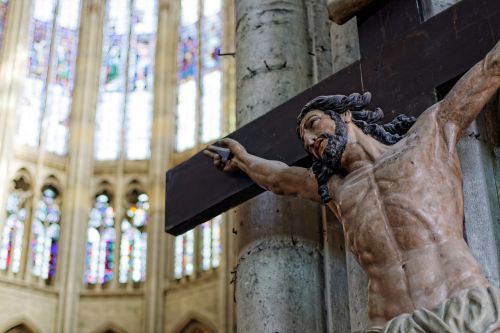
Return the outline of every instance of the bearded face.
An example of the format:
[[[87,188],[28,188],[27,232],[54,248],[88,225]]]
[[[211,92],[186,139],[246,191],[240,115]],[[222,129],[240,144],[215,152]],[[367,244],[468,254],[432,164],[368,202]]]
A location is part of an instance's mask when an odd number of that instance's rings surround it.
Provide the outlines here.
[[[331,200],[328,189],[328,181],[332,175],[340,169],[341,158],[347,143],[347,126],[337,113],[330,111],[325,112],[330,116],[335,123],[335,134],[325,133],[320,134],[321,138],[327,139],[327,144],[320,158],[313,157],[313,161],[312,170],[317,180],[318,186],[318,192],[323,203],[327,203]]]

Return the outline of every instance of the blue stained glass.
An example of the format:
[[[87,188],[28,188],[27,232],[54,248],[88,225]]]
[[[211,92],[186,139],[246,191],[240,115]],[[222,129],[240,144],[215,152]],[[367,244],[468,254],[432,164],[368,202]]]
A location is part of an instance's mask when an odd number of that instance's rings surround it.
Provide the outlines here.
[[[94,284],[99,283],[104,284],[112,279],[113,274],[114,258],[113,251],[116,239],[116,232],[114,228],[114,220],[115,214],[113,209],[109,203],[109,197],[105,194],[101,194],[96,197],[96,201],[90,213],[87,235],[86,258],[86,265],[84,277],[85,284]]]
[[[33,5],[33,16],[30,23],[29,52],[27,75],[25,82],[20,104],[18,108],[18,127],[17,129],[18,143],[28,145],[34,147],[38,146],[40,139],[40,133],[42,117],[43,97],[46,91],[46,81],[48,69],[54,9],[55,3],[53,0],[34,0]]]
[[[24,227],[24,223],[26,218],[26,209],[21,207],[21,202],[19,194],[13,191],[8,198],[6,207],[7,209],[7,215],[1,236],[0,251],[0,270],[10,270],[15,273],[19,272],[20,266],[20,260],[22,251]]]
[[[0,50],[3,44],[3,39],[5,30],[5,26],[7,17],[8,5],[8,0],[0,0]]]
[[[48,68],[50,47],[50,43],[52,27],[52,21],[47,22],[36,20],[34,20],[33,25],[33,31],[32,42],[30,50],[29,67],[29,71],[31,76],[45,81],[46,77]]]
[[[180,28],[179,55],[178,59],[179,69],[179,80],[182,80],[196,77],[197,73],[198,46],[197,29],[197,23],[189,25]]]
[[[143,193],[137,197],[137,202],[128,209],[126,217],[122,222],[121,227],[122,235],[120,253],[120,267],[119,282],[124,283],[128,282],[130,278],[135,282],[145,281],[146,271],[147,247],[147,236],[145,229],[147,223],[149,207],[149,199],[147,195]]]
[[[103,37],[103,53],[101,67],[101,80],[100,93],[96,118],[96,122],[94,146],[95,158],[99,160],[112,159],[117,159],[120,149],[121,135],[126,87],[126,72],[127,54],[129,46],[130,14],[129,1],[117,0],[109,0],[107,8],[107,13],[105,27]]]
[[[53,68],[49,82],[46,111],[48,122],[46,134],[46,149],[51,152],[61,155],[66,154],[68,137],[70,110],[71,112],[71,98],[74,81],[76,62],[78,38],[78,32],[80,1],[76,0],[61,0],[59,13],[55,31],[54,45],[52,62]]]
[[[55,61],[55,83],[64,87],[69,90],[71,90],[73,86],[74,76],[76,61],[78,37],[78,31],[62,27],[58,27],[56,31],[56,39],[55,43],[56,47],[55,52],[56,52]]]
[[[34,276],[37,276],[49,282],[54,277],[56,266],[57,254],[57,250],[60,228],[59,224],[60,220],[60,209],[56,201],[57,194],[52,189],[48,188],[43,191],[42,196],[38,203],[32,227],[31,256],[31,271]]]
[[[216,68],[220,68],[220,59],[219,55],[221,46],[222,32],[221,13],[208,17],[204,18],[202,22],[202,35],[203,39],[202,58],[202,62],[204,71]]]
[[[135,1],[133,7],[132,30],[129,53],[129,80],[128,87],[129,95],[127,100],[126,119],[126,129],[125,150],[127,159],[147,159],[150,155],[150,148],[151,130],[153,107],[153,86],[154,62],[156,35],[155,33],[156,25],[156,1],[152,0],[143,0],[141,1]]]
[[[127,39],[126,35],[111,34],[109,37],[109,43],[105,54],[104,63],[104,83],[105,91],[109,92],[118,91],[124,91],[125,80],[124,71],[124,66],[126,61]]]
[[[146,90],[152,90],[153,68],[152,69],[153,61],[155,36],[152,34],[135,35],[131,41],[129,73],[130,73],[129,84],[129,91]]]

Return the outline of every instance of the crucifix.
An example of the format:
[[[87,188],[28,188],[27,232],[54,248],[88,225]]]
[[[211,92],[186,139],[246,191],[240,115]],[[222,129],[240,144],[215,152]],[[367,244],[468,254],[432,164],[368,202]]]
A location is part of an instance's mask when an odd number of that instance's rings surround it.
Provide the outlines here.
[[[500,36],[500,26],[498,19],[500,12],[500,4],[494,0],[464,0],[449,9],[423,22],[423,15],[416,1],[376,1],[364,9],[358,16],[358,24],[361,59],[279,106],[265,115],[227,136],[240,142],[255,155],[269,159],[279,160],[289,165],[310,166],[312,161],[295,136],[295,119],[300,109],[310,100],[320,95],[346,94],[368,90],[374,95],[374,102],[385,111],[385,120],[391,120],[400,113],[417,116],[436,101],[436,88],[462,74],[483,57]],[[229,176],[214,169],[210,161],[201,152],[167,172],[165,229],[169,234],[178,235],[265,191],[241,173]]]
[[[169,173],[167,187],[173,197],[167,197],[167,222],[171,212],[168,203],[180,196],[174,189],[189,191],[196,187],[203,195],[199,198],[210,207],[204,210],[190,209],[191,217],[173,226],[172,233],[178,232],[206,219],[254,195],[261,187],[279,194],[295,195],[326,204],[342,223],[350,248],[369,276],[369,317],[376,333],[389,320],[390,332],[403,328],[427,326],[437,333],[444,327],[453,331],[457,325],[477,325],[478,332],[500,328],[499,318],[488,320],[500,302],[500,292],[489,285],[463,240],[463,198],[461,192],[461,174],[455,146],[461,134],[499,87],[500,65],[500,44],[483,57],[497,42],[500,29],[494,18],[499,13],[499,5],[484,0],[478,10],[477,3],[466,0],[446,12],[422,24],[417,5],[405,1],[379,2],[367,7],[359,17],[362,60],[289,101],[263,117],[230,135],[245,145],[252,154],[248,154],[243,146],[231,139],[222,140],[232,153],[222,157],[217,147],[211,147],[204,153],[225,171],[240,170],[249,176],[259,187],[242,174],[234,174],[230,179],[236,182],[219,197],[210,195],[231,181],[211,179],[211,186],[199,185],[192,170],[182,178],[174,170]],[[381,101],[389,126],[372,126],[371,121],[382,117],[381,110],[368,111],[371,94],[339,95],[315,98],[302,109],[295,132],[292,108],[297,110],[315,96],[341,92],[361,91],[368,86]],[[448,323],[449,306],[469,309],[478,298],[482,301],[480,315],[461,314]],[[435,104],[435,88],[467,72],[441,103]],[[312,171],[301,166],[311,164],[302,148],[314,157]],[[412,118],[398,115],[401,111],[419,117],[415,124]],[[196,156],[176,171],[189,171],[189,162],[196,161]],[[292,146],[297,133],[303,145]],[[198,166],[195,174],[207,177],[209,171],[203,174]],[[184,203],[200,202],[184,196]],[[484,49],[476,54],[477,46],[482,44]],[[181,188],[176,181],[187,179]],[[466,47],[474,42],[474,51]],[[400,128],[392,132],[391,126]]]

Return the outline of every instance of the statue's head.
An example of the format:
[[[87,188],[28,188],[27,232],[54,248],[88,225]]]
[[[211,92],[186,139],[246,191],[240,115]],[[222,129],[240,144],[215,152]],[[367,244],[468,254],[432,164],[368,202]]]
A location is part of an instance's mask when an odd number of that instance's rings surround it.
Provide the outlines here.
[[[307,152],[312,155],[313,159],[312,169],[318,181],[318,191],[324,204],[330,201],[327,184],[331,176],[341,169],[341,157],[347,144],[348,132],[347,122],[351,122],[361,128],[364,133],[385,144],[391,145],[399,141],[415,121],[415,118],[401,115],[388,124],[382,125],[378,124],[384,115],[380,107],[372,111],[365,109],[371,100],[371,94],[367,92],[363,94],[354,93],[348,96],[342,95],[320,96],[312,100],[305,105],[297,118],[297,133]]]

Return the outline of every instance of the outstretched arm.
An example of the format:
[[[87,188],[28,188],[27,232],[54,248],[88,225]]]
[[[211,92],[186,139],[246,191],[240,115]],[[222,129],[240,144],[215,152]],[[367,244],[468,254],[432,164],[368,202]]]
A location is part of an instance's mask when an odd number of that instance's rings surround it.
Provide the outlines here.
[[[462,133],[480,112],[486,104],[498,90],[500,86],[500,42],[497,42],[494,48],[488,53],[484,59],[472,67],[455,85],[448,94],[438,105],[438,120],[442,126],[455,126],[456,137],[456,141],[458,141]]]
[[[254,182],[263,188],[276,194],[294,196],[312,200],[317,202],[321,202],[318,192],[317,183],[313,173],[309,169],[298,167],[291,167],[280,161],[267,160],[248,153],[237,141],[230,139],[223,139],[219,142],[224,146],[229,148],[233,157],[226,162],[222,161],[220,155],[216,153],[216,147],[210,146],[202,152],[212,159],[216,167],[226,172],[242,171],[248,175]]]

